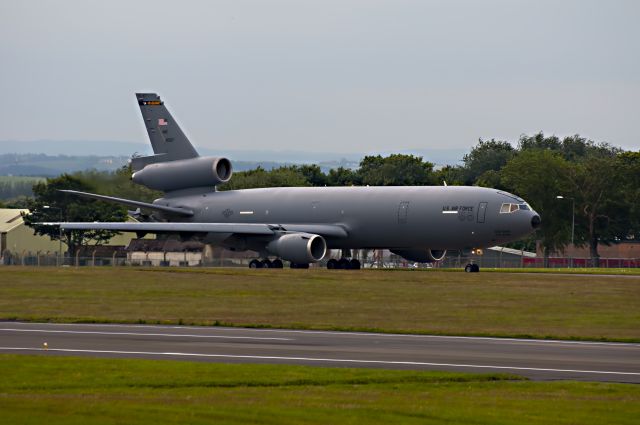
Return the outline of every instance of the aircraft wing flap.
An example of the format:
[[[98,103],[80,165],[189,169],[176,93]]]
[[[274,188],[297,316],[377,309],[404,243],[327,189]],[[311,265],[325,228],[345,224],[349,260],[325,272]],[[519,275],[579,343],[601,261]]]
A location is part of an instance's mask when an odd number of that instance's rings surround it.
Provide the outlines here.
[[[64,230],[108,230],[126,232],[171,233],[223,233],[253,235],[273,235],[277,232],[300,232],[316,234],[326,237],[343,238],[347,237],[347,231],[339,225],[317,224],[283,224],[247,223],[196,223],[174,222],[52,222],[40,224],[60,227]]]
[[[60,226],[63,230],[107,230],[127,232],[168,233],[180,232],[191,233],[228,233],[258,235],[273,235],[275,232],[268,225],[264,224],[226,223],[195,223],[161,222],[135,223],[127,222],[60,222],[58,223],[40,223],[46,225]]]

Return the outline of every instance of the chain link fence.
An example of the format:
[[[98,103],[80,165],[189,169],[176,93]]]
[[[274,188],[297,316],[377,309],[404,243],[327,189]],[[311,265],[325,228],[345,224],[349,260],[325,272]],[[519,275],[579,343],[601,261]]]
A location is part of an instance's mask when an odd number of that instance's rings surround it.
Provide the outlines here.
[[[248,267],[250,261],[256,257],[247,252],[244,256],[237,253],[227,255],[224,250],[212,257],[206,258],[199,252],[117,252],[110,256],[62,256],[50,253],[12,252],[6,250],[0,258],[0,265],[56,267],[66,266],[81,267],[120,266],[141,267]],[[419,263],[408,261],[397,255],[377,255],[375,251],[354,251],[353,257],[361,261],[362,268],[424,268],[463,269],[466,264],[473,263],[482,268],[579,268],[592,267],[593,261],[589,258],[552,257],[546,261],[542,258],[507,255],[465,255],[453,253],[446,256],[444,260],[434,263]],[[640,268],[640,259],[610,258],[600,258],[598,267],[609,268]],[[335,251],[323,260],[309,266],[324,268],[329,258],[339,258],[339,251]],[[290,265],[285,261],[285,268]]]

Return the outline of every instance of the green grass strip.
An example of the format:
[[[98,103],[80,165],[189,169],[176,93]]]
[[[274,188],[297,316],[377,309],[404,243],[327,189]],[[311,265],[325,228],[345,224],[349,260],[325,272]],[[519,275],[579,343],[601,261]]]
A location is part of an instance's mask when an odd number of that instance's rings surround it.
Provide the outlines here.
[[[59,268],[3,267],[0,276],[0,320],[105,323],[132,323],[256,327],[424,334],[635,342],[640,342],[640,279],[626,276],[568,275],[524,273],[449,273],[436,271],[386,272],[375,270],[347,271],[307,270],[80,268]]]
[[[530,382],[512,375],[496,374],[473,374],[271,365],[217,364],[179,361],[81,358],[45,354],[41,355],[0,355],[3,378],[0,382],[0,423],[15,424],[185,424],[325,424],[329,423],[406,424],[601,424],[606,423],[635,424],[640,416],[640,385],[564,382]]]

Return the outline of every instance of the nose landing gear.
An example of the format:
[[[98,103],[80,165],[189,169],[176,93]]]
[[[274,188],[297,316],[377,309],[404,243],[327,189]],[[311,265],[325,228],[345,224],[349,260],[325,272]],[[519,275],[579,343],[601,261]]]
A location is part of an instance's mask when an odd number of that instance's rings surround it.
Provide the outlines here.
[[[480,271],[479,265],[470,263],[465,266],[464,271],[468,273],[476,273]]]

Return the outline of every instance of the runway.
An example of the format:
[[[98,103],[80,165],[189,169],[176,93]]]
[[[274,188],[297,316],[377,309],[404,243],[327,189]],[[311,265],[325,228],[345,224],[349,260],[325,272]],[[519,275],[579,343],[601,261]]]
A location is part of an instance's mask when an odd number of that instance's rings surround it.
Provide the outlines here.
[[[69,355],[126,358],[168,359],[236,363],[296,364],[338,367],[365,367],[391,369],[440,370],[480,373],[493,372],[513,373],[538,380],[570,379],[574,380],[640,383],[640,344],[441,336],[384,334],[344,332],[173,326],[70,324],[53,324],[10,322],[0,322],[0,352],[48,355]]]

